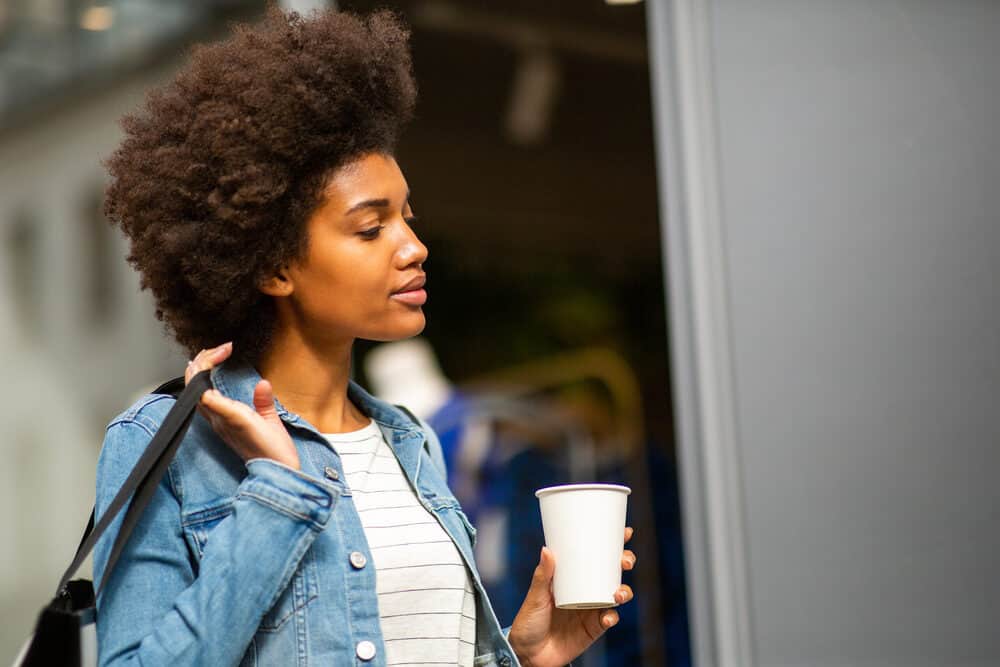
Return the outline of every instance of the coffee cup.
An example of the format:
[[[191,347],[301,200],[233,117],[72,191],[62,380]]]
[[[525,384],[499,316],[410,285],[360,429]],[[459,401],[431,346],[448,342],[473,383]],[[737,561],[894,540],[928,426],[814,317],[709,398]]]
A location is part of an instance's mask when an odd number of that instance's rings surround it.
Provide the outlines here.
[[[570,609],[604,608],[617,606],[614,596],[621,584],[621,561],[624,545],[627,498],[631,491],[628,487],[614,484],[585,483],[554,486],[537,490],[535,494],[539,501],[545,541],[556,559],[553,591],[556,607]]]

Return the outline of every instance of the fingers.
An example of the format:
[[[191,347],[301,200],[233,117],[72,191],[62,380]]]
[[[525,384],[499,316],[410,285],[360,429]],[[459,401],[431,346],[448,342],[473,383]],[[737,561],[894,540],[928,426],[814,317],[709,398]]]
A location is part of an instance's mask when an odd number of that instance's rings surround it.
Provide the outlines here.
[[[521,609],[535,610],[546,609],[552,606],[551,582],[554,574],[555,564],[554,556],[548,547],[542,547],[539,559],[539,563],[535,569],[523,604]]]
[[[581,618],[585,631],[592,641],[596,641],[605,631],[619,622],[619,614],[614,609],[599,609],[587,614]]]
[[[629,585],[621,585],[615,593],[614,598],[618,604],[623,604],[633,599],[633,591]]]
[[[588,619],[584,620],[585,628],[590,637],[595,640],[605,631],[618,623],[620,619],[618,612],[613,609],[601,609],[595,611]],[[633,598],[633,592],[630,586],[626,585],[621,585],[615,594],[614,598],[617,604],[623,604],[629,601]]]
[[[531,587],[538,586],[546,590],[548,589],[549,584],[553,577],[555,564],[554,556],[551,550],[547,546],[543,546],[540,553],[539,563],[534,572]]]
[[[220,419],[231,427],[238,427],[247,423],[254,411],[246,404],[224,397],[218,390],[212,389],[205,392],[202,396],[201,403],[208,411],[210,420],[215,424]]]
[[[209,423],[215,433],[235,451],[239,456],[245,460],[256,455],[257,450],[247,444],[253,441],[253,428],[252,419],[256,417],[254,409],[245,404],[225,397],[215,389],[207,390],[202,396],[198,410]]]
[[[253,399],[254,410],[266,420],[280,420],[276,408],[274,398],[273,389],[268,381],[262,379],[256,386],[254,390]]]
[[[203,409],[202,414],[208,421],[216,433],[240,453],[244,450],[242,441],[252,429],[252,420],[255,416],[254,409],[243,403],[225,397],[217,390],[213,389],[205,392],[201,397],[200,408]]]
[[[214,348],[200,351],[188,364],[185,371],[185,384],[187,384],[193,376],[202,371],[210,369],[219,364],[229,357],[232,351],[232,342],[228,342]]]
[[[623,551],[621,563],[622,570],[630,570],[634,568],[636,561],[636,556],[633,551],[627,549]],[[627,525],[624,532],[624,540],[626,543],[634,536],[634,529]]]
[[[254,414],[254,409],[243,403],[225,397],[218,390],[212,389],[205,392],[201,398],[199,409],[217,434],[225,441],[236,448],[238,452],[242,451],[242,447],[238,445],[247,433],[251,431]]]

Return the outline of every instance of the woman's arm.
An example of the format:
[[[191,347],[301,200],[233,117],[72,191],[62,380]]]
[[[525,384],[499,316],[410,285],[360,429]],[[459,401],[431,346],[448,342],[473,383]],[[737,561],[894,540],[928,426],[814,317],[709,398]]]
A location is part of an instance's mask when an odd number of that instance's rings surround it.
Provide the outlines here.
[[[316,535],[323,530],[339,495],[334,487],[271,460],[255,459],[247,462],[248,473],[237,489],[231,513],[214,528],[195,570],[182,530],[180,504],[169,474],[163,478],[119,559],[112,576],[97,600],[100,665],[176,665],[181,664],[236,665],[246,650],[263,617],[284,590]],[[108,430],[97,471],[97,512],[102,514],[153,435],[142,421],[117,421]],[[120,521],[120,516],[96,546],[94,557],[94,580],[100,582]]]

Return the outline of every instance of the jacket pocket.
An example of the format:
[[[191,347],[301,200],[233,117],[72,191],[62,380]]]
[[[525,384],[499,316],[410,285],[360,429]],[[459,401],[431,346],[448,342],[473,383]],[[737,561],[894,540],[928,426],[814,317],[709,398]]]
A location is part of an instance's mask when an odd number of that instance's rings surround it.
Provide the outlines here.
[[[312,549],[309,549],[302,558],[288,585],[280,594],[271,609],[264,615],[258,628],[259,632],[276,632],[297,612],[305,607],[318,596],[318,573]],[[233,512],[233,499],[229,498],[209,507],[185,514],[182,521],[185,538],[196,557],[200,562],[214,529]]]
[[[263,618],[258,629],[261,632],[277,632],[296,613],[303,609],[318,596],[317,569],[313,552],[311,547],[302,558],[296,571],[288,585],[280,595],[277,601]]]
[[[229,498],[209,507],[185,513],[182,518],[182,525],[185,539],[190,549],[199,562],[203,557],[210,535],[219,524],[232,513],[233,499]]]

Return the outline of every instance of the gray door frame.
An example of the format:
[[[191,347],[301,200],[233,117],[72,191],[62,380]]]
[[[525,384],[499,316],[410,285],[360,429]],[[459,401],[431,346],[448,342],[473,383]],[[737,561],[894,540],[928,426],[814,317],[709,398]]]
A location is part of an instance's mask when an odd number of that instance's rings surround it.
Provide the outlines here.
[[[718,128],[712,77],[709,2],[700,0],[650,0],[646,3],[662,238],[671,351],[672,380],[677,428],[692,654],[697,667],[719,665],[753,666],[743,485],[740,465],[725,249],[717,144]]]

